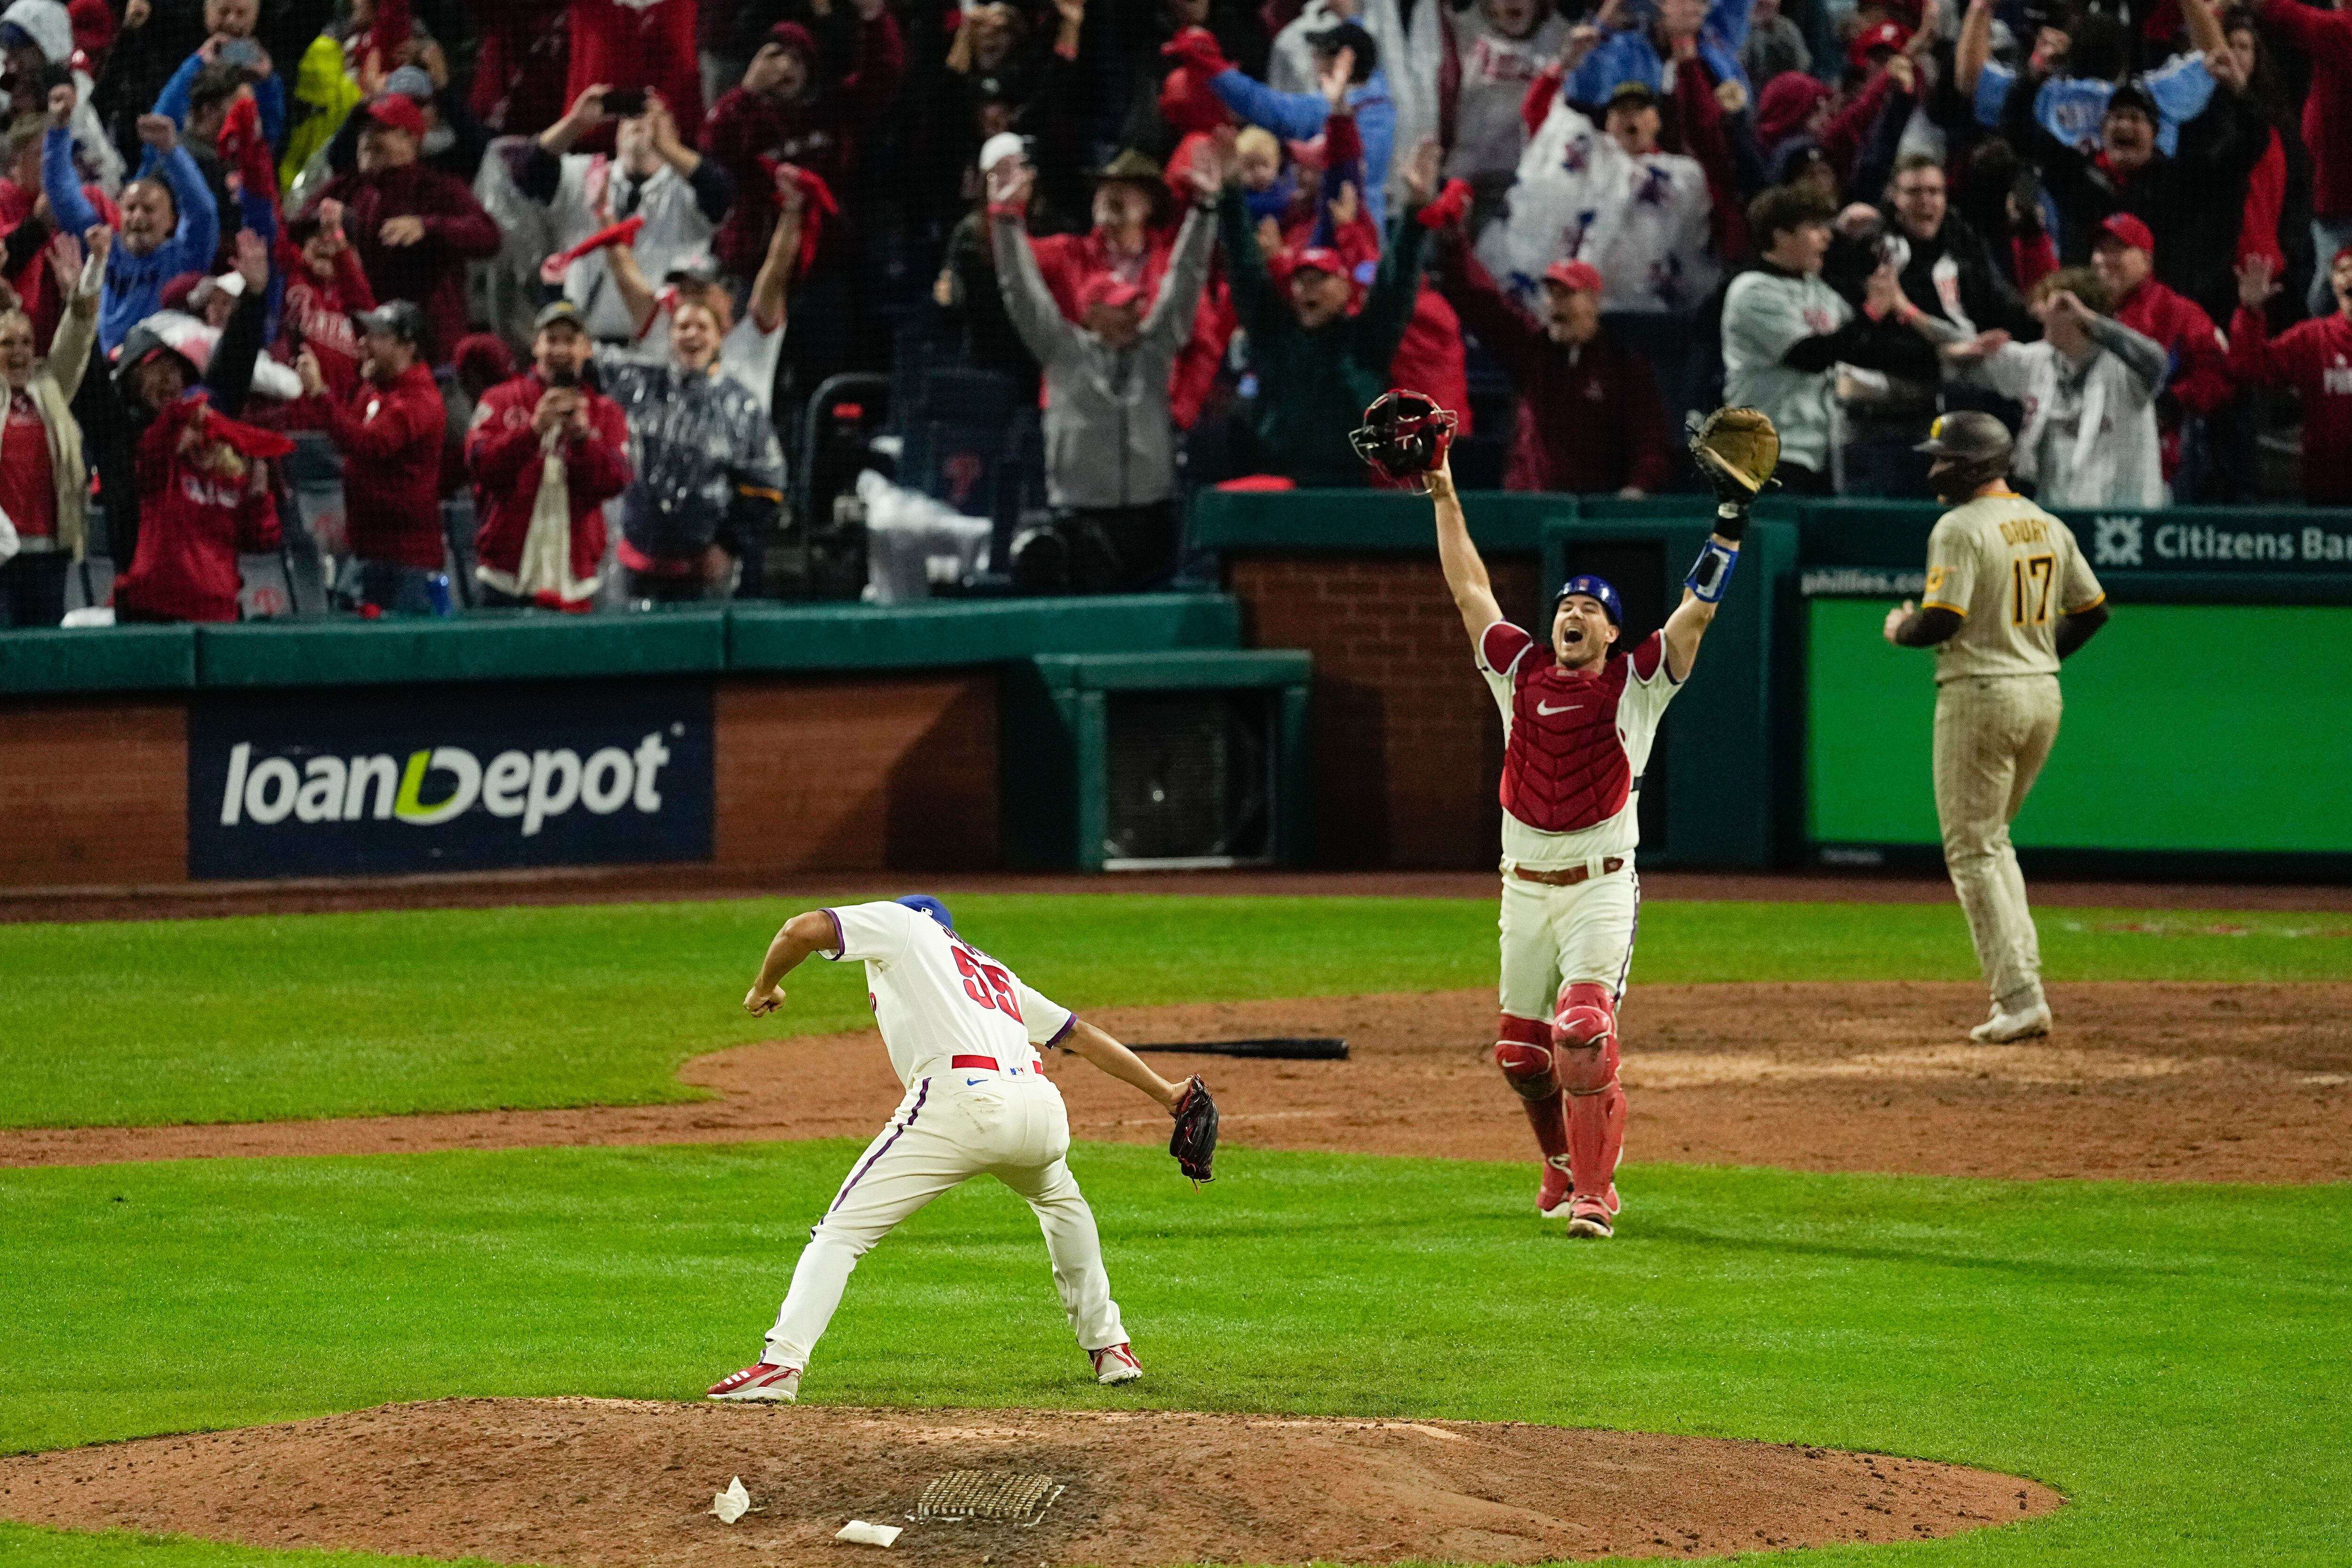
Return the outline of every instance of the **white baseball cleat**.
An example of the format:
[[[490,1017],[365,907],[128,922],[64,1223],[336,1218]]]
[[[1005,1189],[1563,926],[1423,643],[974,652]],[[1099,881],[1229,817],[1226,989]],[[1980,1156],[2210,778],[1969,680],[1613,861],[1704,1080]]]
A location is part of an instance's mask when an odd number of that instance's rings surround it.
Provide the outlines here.
[[[1571,1177],[1565,1169],[1547,1160],[1539,1188],[1538,1208],[1540,1217],[1547,1219],[1563,1219],[1569,1216],[1572,1188]]]
[[[707,1390],[707,1397],[713,1400],[740,1402],[795,1402],[802,1370],[762,1362],[734,1373]]]
[[[1972,1028],[1969,1033],[1973,1041],[1986,1044],[2005,1043],[2027,1037],[2048,1035],[2052,1027],[2053,1016],[2046,1002],[2017,1013],[2002,1013],[1997,1010],[1987,1021]]]
[[[1099,1384],[1114,1384],[1137,1380],[1144,1374],[1128,1342],[1123,1342],[1088,1352]]]

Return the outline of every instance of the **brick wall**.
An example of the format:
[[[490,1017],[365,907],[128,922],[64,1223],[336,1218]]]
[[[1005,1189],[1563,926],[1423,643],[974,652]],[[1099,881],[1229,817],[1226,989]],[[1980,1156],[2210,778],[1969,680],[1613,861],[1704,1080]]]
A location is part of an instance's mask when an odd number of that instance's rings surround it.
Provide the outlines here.
[[[985,671],[898,676],[723,680],[717,693],[715,861],[730,871],[991,869],[999,864],[997,677]]]
[[[999,863],[997,677],[992,672],[721,680],[716,695],[715,865],[730,872],[993,869]],[[92,698],[0,701],[0,887],[51,888],[186,882],[187,875],[185,700]]]
[[[186,721],[181,700],[127,699],[100,700],[10,700],[0,702],[0,887],[69,887],[175,882],[186,879]]]
[[[1475,869],[1492,866],[1498,854],[1501,721],[1489,690],[1474,668],[1467,637],[1433,556],[1316,555],[1232,558],[1227,568],[1228,587],[1242,602],[1246,640],[1254,647],[1308,648],[1316,661],[1312,724],[1312,855],[1318,866]],[[1530,556],[1497,556],[1487,563],[1502,609],[1514,620],[1531,625],[1538,606],[1538,563]]]

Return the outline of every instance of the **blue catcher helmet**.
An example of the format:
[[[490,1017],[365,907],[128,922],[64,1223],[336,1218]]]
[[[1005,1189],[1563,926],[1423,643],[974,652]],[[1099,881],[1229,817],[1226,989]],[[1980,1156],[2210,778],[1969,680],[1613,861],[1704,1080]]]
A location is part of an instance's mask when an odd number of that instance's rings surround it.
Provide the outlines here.
[[[933,897],[917,894],[899,897],[895,901],[931,919],[944,929],[952,931],[954,929],[950,912],[944,904]]]
[[[1554,602],[1555,611],[1561,601],[1571,595],[1583,595],[1594,598],[1601,605],[1611,625],[1622,627],[1622,605],[1618,591],[1606,580],[1594,574],[1577,574],[1566,579],[1556,595]]]

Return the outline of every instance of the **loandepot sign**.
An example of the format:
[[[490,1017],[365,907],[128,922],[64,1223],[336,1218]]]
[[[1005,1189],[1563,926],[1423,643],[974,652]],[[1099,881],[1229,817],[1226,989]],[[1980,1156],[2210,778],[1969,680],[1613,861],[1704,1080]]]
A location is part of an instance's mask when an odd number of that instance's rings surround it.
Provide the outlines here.
[[[340,692],[297,700],[208,699],[191,713],[189,797],[191,876],[250,878],[698,859],[710,856],[712,781],[710,695],[708,684],[660,682],[619,689],[557,687],[482,692],[447,687],[405,692]]]
[[[493,817],[519,820],[520,835],[529,838],[577,806],[605,816],[630,807],[649,816],[661,811],[658,772],[673,759],[659,731],[645,735],[634,752],[605,746],[584,759],[571,747],[529,752],[509,748],[484,763],[465,747],[439,746],[409,753],[404,770],[393,756],[312,756],[302,762],[273,754],[255,763],[251,742],[233,747],[221,798],[221,826],[275,825],[291,817],[302,823],[396,819],[415,826],[433,826],[461,816],[478,804]]]

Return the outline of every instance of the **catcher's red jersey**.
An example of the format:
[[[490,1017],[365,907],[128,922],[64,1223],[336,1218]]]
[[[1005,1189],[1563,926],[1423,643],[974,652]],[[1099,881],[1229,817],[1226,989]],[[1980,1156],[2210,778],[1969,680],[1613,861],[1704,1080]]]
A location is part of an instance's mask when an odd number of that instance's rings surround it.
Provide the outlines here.
[[[1506,749],[1500,790],[1507,858],[1534,866],[1633,847],[1637,837],[1631,798],[1635,780],[1646,763],[1659,720],[1678,685],[1665,668],[1663,637],[1654,632],[1625,655],[1608,658],[1598,670],[1568,672],[1522,627],[1497,621],[1479,639],[1479,665],[1496,692],[1506,722]]]

